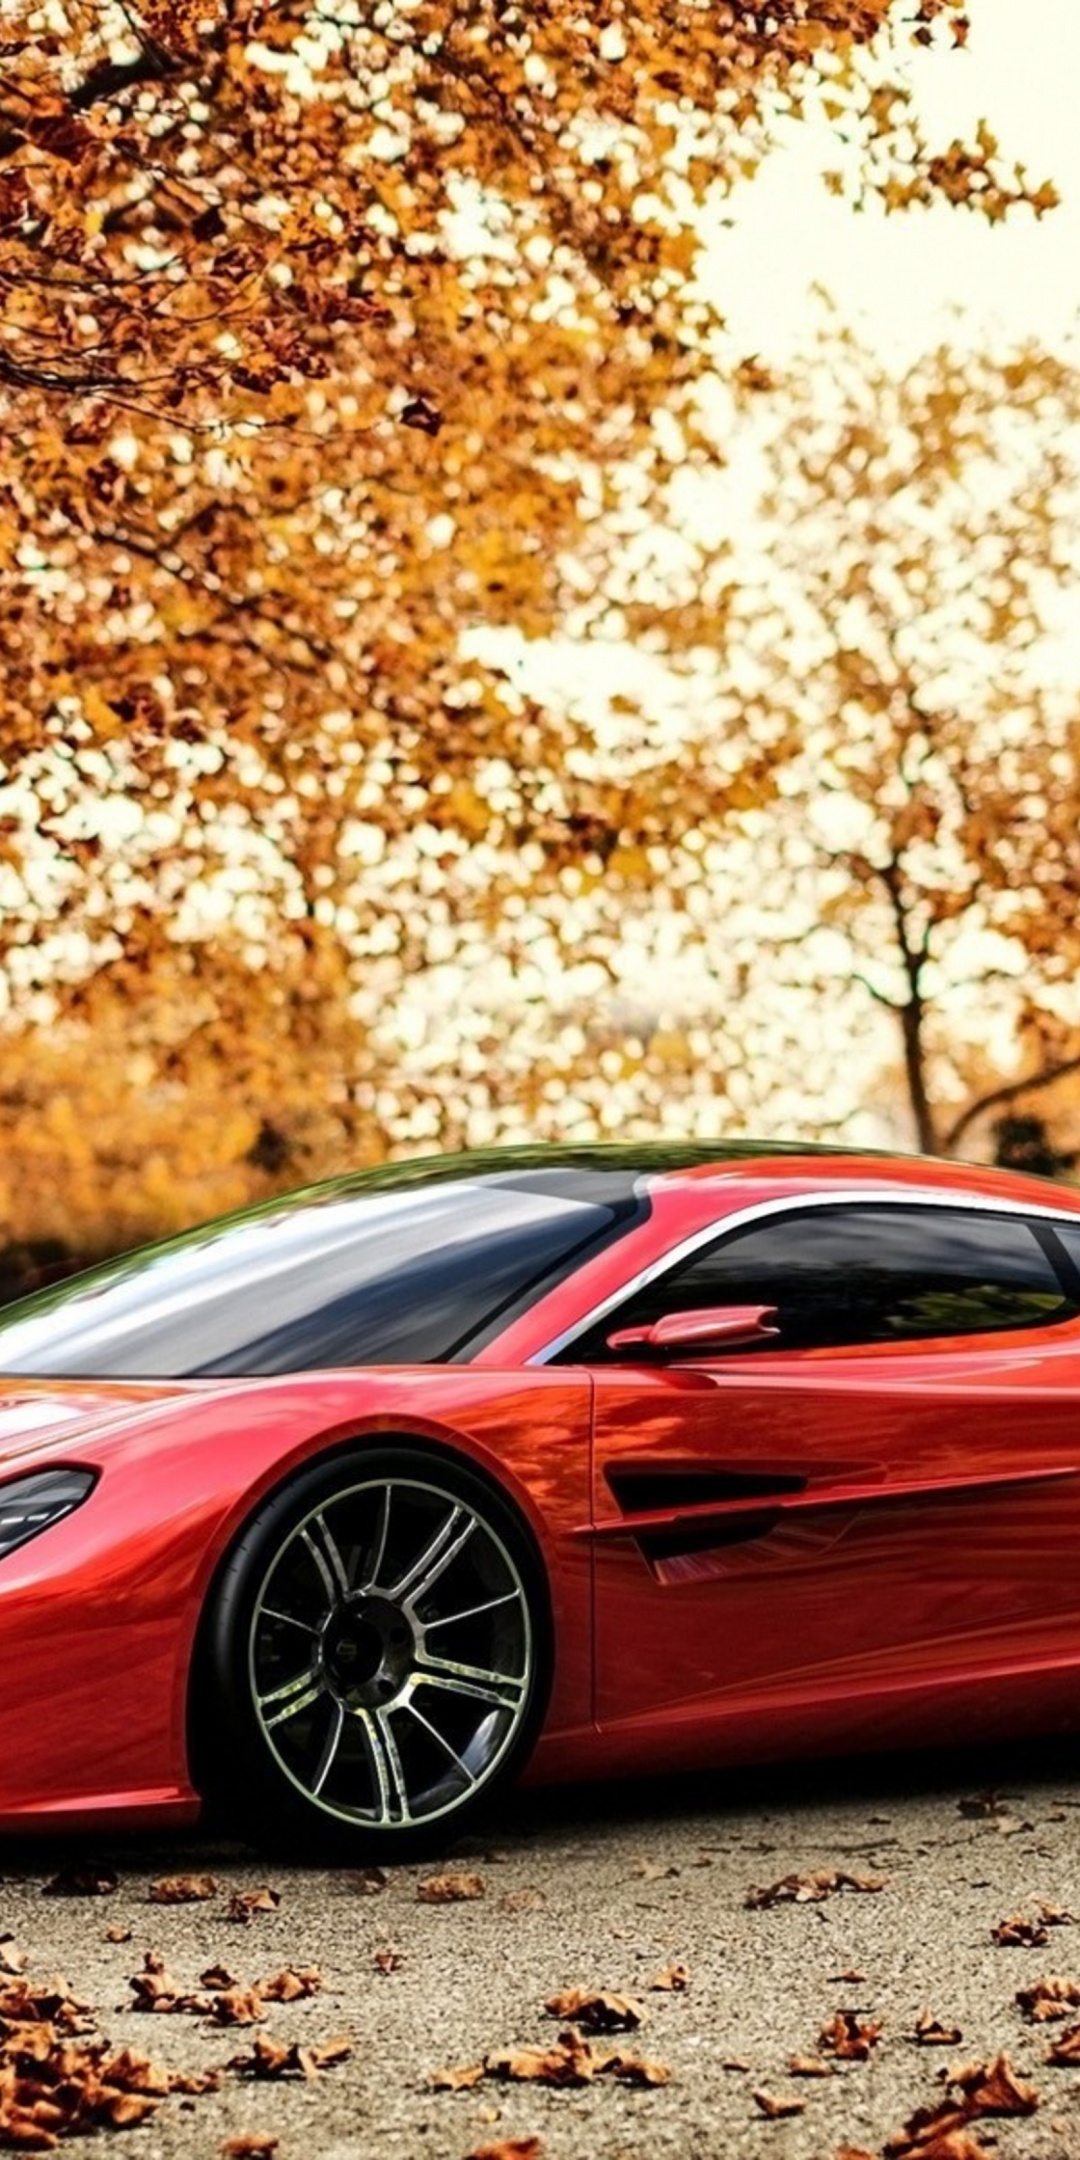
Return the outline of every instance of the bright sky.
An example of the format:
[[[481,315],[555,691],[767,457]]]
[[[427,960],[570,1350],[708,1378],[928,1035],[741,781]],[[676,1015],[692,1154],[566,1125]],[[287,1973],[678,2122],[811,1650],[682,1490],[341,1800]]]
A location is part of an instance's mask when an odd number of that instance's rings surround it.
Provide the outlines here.
[[[729,324],[748,349],[777,357],[805,336],[813,311],[812,287],[820,283],[885,352],[903,361],[946,329],[956,308],[1010,338],[1029,333],[1057,345],[1080,322],[1080,0],[970,0],[971,32],[967,47],[954,52],[912,50],[905,66],[930,145],[943,150],[957,136],[971,141],[980,116],[988,118],[1007,160],[1024,164],[1033,183],[1052,177],[1064,200],[1037,225],[1029,212],[1018,211],[996,226],[948,207],[889,216],[875,207],[860,214],[826,192],[816,175],[836,161],[833,139],[824,129],[801,127],[738,199],[736,224],[715,233],[709,250]]]

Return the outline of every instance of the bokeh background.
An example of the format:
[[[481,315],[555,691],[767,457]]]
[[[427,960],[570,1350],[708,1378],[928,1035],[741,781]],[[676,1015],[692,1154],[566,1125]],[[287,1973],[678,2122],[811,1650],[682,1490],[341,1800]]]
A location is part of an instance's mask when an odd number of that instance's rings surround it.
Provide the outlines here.
[[[625,0],[53,0],[7,10],[0,122],[0,1296],[282,1187],[380,1158],[519,1139],[776,1134],[1013,1160],[1065,1177],[1080,1163],[1080,130],[1080,16],[1072,0]]]

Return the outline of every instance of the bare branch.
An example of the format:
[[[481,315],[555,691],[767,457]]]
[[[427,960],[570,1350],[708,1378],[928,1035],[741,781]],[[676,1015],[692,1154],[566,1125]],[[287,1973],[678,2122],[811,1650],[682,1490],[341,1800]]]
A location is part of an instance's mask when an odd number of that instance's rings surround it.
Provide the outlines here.
[[[1045,1088],[1071,1072],[1080,1071],[1080,1054],[1068,1059],[1049,1064],[1033,1074],[1001,1086],[986,1093],[965,1109],[944,1135],[942,1145],[947,1152],[952,1152],[967,1131],[986,1111]]]

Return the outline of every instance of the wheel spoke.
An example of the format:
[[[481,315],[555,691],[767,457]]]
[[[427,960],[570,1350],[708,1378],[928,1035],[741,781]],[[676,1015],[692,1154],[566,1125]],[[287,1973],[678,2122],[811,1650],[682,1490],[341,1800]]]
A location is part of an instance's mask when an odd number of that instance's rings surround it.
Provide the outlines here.
[[[367,1567],[364,1589],[369,1592],[376,1587],[386,1548],[390,1517],[392,1488],[388,1482],[382,1487],[380,1516],[373,1556]]]
[[[293,1626],[314,1637],[319,1633],[318,1628],[295,1615],[267,1606],[261,1606],[259,1614],[259,1618]]]
[[[424,1596],[457,1556],[476,1528],[476,1519],[459,1506],[454,1505],[424,1550],[386,1594],[390,1599],[401,1602],[408,1610]],[[464,1518],[464,1527],[458,1528]]]
[[[321,1512],[316,1512],[309,1523],[305,1525],[301,1533],[302,1539],[317,1567],[330,1605],[336,1605],[340,1598],[348,1595],[351,1588],[348,1571],[339,1548]]]
[[[313,1795],[318,1796],[322,1791],[334,1763],[343,1733],[345,1721],[344,1706],[340,1702],[335,1705],[335,1716],[310,1789]]]
[[[526,1684],[524,1677],[501,1673],[494,1669],[475,1666],[432,1656],[425,1650],[416,1661],[413,1677],[414,1684],[434,1686],[460,1696],[495,1704],[501,1707],[516,1708],[522,1699]]]
[[[325,1682],[321,1671],[312,1665],[289,1681],[259,1697],[258,1702],[267,1731],[295,1716],[316,1701],[325,1691]]]
[[[411,1820],[407,1789],[397,1745],[387,1712],[383,1710],[361,1710],[358,1714],[370,1757],[378,1792],[378,1809],[380,1822],[405,1824]]]
[[[514,1590],[462,1611],[437,1617],[427,1622],[424,1629],[425,1636],[433,1630],[474,1618],[520,1599],[520,1591]]]
[[[407,1698],[402,1705],[454,1762],[460,1770],[470,1786],[476,1785],[477,1781],[474,1775],[457,1751],[446,1738],[422,1713],[411,1698]]]

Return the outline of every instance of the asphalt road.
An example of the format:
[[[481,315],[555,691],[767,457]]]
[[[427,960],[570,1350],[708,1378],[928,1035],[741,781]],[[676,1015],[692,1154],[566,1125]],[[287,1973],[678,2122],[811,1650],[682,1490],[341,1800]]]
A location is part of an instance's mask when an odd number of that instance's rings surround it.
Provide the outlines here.
[[[1050,1973],[1080,1980],[1080,1902],[1080,1757],[1057,1749],[910,1762],[772,1769],[744,1778],[520,1797],[489,1842],[451,1851],[439,1866],[480,1876],[483,1894],[458,1903],[422,1903],[418,1889],[439,1867],[407,1867],[374,1887],[349,1873],[268,1863],[255,1852],[198,1839],[0,1848],[0,1954],[36,1983],[61,1973],[113,2042],[190,2073],[250,2052],[255,2033],[307,2046],[347,2033],[352,2055],[312,2075],[257,2080],[230,2069],[215,2092],[169,2097],[141,2127],[64,2140],[70,2154],[108,2151],[118,2135],[145,2160],[201,2160],[241,2134],[278,2136],[278,2160],[453,2160],[504,2140],[539,2138],[544,2160],[830,2160],[845,2144],[877,2155],[917,2107],[942,2100],[941,2070],[1006,2054],[1040,2099],[1028,2117],[983,2119],[973,2127],[998,2160],[1080,2160],[1080,2068],[1048,2067],[1045,2049],[1066,2024],[1027,2024],[1014,1997]],[[489,2078],[457,2092],[432,2089],[430,2075],[509,2047],[550,2046],[561,2026],[543,2008],[554,1992],[574,1986],[626,1993],[648,2009],[642,2029],[595,2043],[664,2063],[671,2080],[655,2087],[624,2087],[606,2073],[579,2089],[556,2089]],[[230,2031],[193,2012],[136,2014],[129,1982],[155,1951],[183,1991],[199,1992],[199,1974],[219,1964],[245,1985],[286,1966],[319,1968],[322,1986],[311,1998],[268,2004],[264,2025]],[[839,1887],[820,1900],[747,1906],[751,1889],[814,1873],[886,1878],[880,1890]],[[43,1884],[72,1857],[117,1870],[119,1885],[102,1896],[43,1896]],[[819,2038],[840,2010],[882,2028],[865,2061],[835,2059]],[[206,1901],[164,1906],[148,1901],[151,1880],[176,1873],[210,1873],[220,1887]],[[1044,1945],[1001,1947],[991,1932],[1008,1915],[1037,1920],[1043,1904],[1057,1915]],[[230,1895],[265,1883],[280,1893],[280,1905],[241,1924],[226,1917]],[[963,2038],[926,2047],[911,2036],[925,2009]],[[798,2115],[767,2121],[753,2094],[804,2104]],[[685,1990],[654,1990],[649,1982],[678,1962],[689,1972]],[[828,2075],[792,2076],[795,2056],[819,2058]]]

